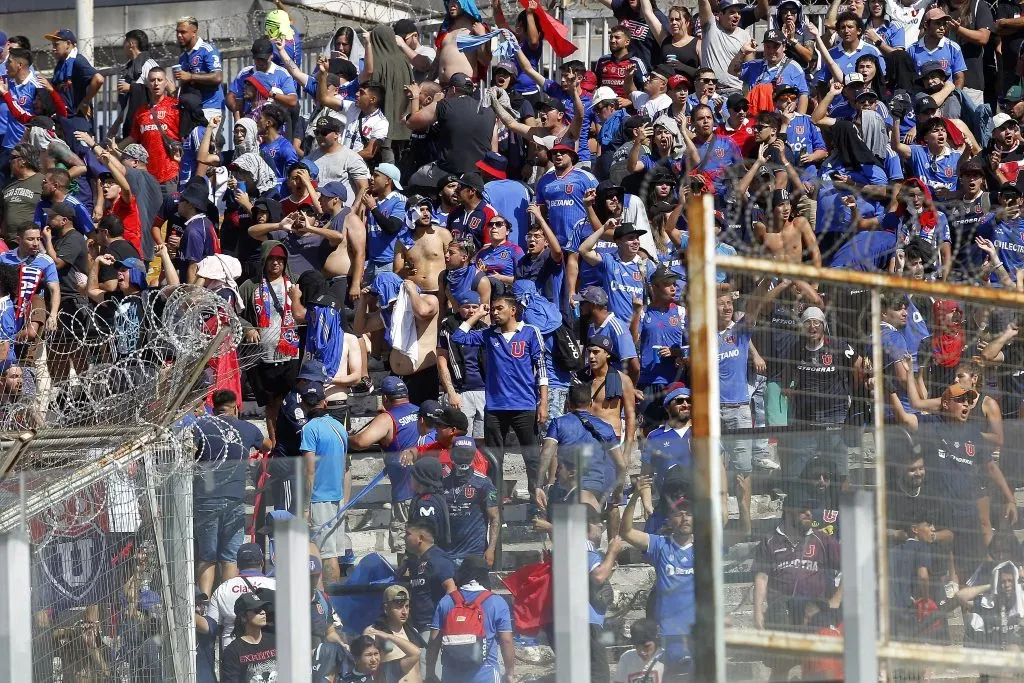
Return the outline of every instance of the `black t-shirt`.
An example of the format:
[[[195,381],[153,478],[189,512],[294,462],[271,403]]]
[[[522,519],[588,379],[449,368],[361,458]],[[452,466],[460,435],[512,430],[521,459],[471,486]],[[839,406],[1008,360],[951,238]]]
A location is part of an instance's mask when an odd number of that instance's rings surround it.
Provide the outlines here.
[[[420,556],[409,556],[404,563],[410,580],[410,612],[409,623],[420,631],[430,627],[437,604],[446,594],[443,583],[449,579],[454,579],[455,567],[448,554],[435,544]]]
[[[804,422],[838,424],[845,421],[851,392],[850,373],[857,354],[849,344],[838,344],[827,340],[820,349],[808,350],[805,344],[799,342],[793,346],[791,358],[786,369],[786,377],[794,382],[796,395],[791,399],[793,419]]]
[[[263,436],[259,428],[250,423],[230,415],[203,416],[195,422],[193,433],[198,460],[194,486],[194,495],[198,498],[227,498],[240,501],[244,497],[247,466],[250,451],[262,446]]]
[[[433,140],[439,153],[437,163],[443,170],[457,174],[475,171],[476,162],[482,160],[487,152],[491,150],[491,142],[496,120],[493,109],[487,108],[478,111],[480,101],[470,96],[460,96],[450,99],[443,99],[436,107],[437,122],[428,134]]]
[[[942,503],[941,493],[936,485],[938,475],[926,470],[925,478],[917,495],[912,496],[903,491],[897,482],[892,483],[893,488],[887,492],[887,502],[888,528],[904,531],[912,524],[923,518],[931,522],[937,530],[950,529],[951,521]]]
[[[241,637],[235,639],[223,650],[221,658],[221,683],[251,683],[255,681],[273,680],[277,672],[277,654],[274,634],[263,632],[260,643],[254,644],[247,642]]]
[[[649,70],[653,68],[652,60],[655,43],[654,32],[639,8],[633,10],[629,5],[629,0],[613,0],[612,5],[613,14],[620,24],[626,27],[629,31],[631,39],[629,50],[631,54],[641,59]],[[654,13],[661,22],[665,33],[669,33],[667,16],[655,6]]]
[[[939,415],[918,415],[919,427],[918,434],[922,437],[926,468],[929,477],[934,477],[944,501],[958,508],[973,507],[979,495],[979,481],[982,469],[991,459],[991,448],[981,435],[981,424],[972,420],[962,423],[949,422]]]
[[[1010,33],[1001,34],[1000,38],[1003,72],[1008,67],[1015,70],[1016,63],[1022,46],[1024,42],[1024,29],[1018,29]],[[1024,15],[1024,8],[1014,0],[1003,0],[996,6],[995,19],[1008,19],[1017,18]],[[1008,80],[1015,83],[1017,79],[1013,73],[1006,73],[1004,77],[1004,82]]]
[[[59,236],[53,235],[53,245],[56,255],[65,262],[64,266],[57,269],[61,295],[80,297],[76,279],[76,274],[88,275],[88,248],[86,238],[81,233],[74,229],[70,229],[66,234]]]

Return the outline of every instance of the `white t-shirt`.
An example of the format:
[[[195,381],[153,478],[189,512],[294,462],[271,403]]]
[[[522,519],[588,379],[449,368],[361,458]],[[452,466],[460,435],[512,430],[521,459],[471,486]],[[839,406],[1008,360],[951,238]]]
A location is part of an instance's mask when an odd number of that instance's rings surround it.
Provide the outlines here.
[[[906,5],[900,0],[885,0],[886,14],[892,24],[903,27],[905,32],[905,45],[909,46],[918,41],[920,28],[924,13],[929,6],[933,4],[933,0],[914,0],[910,5]]]
[[[234,607],[236,599],[250,592],[246,579],[254,588],[267,588],[276,590],[276,579],[259,575],[243,577],[239,576],[224,582],[215,589],[207,608],[205,616],[217,623],[220,630],[221,640],[224,648],[235,639],[230,635],[234,627],[235,615]]]
[[[646,116],[652,120],[656,119],[659,115],[667,111],[671,106],[673,101],[671,96],[666,93],[663,93],[652,99],[645,91],[634,91],[630,94],[630,98],[639,115]]]
[[[701,61],[702,65],[714,71],[719,81],[718,91],[733,90],[742,92],[743,86],[741,79],[729,73],[728,68],[732,60],[740,51],[742,47],[750,42],[751,38],[745,29],[737,28],[730,34],[723,33],[716,20],[712,20],[706,28],[703,35]]]
[[[365,147],[365,141],[374,140],[386,140],[389,132],[389,123],[380,108],[366,116],[356,107],[354,102],[346,101],[344,106],[345,126],[342,136],[341,144],[357,153]]]
[[[615,683],[662,683],[664,676],[664,664],[659,661],[645,674],[646,665],[641,659],[635,649],[630,649],[622,654],[619,660],[615,677]]]

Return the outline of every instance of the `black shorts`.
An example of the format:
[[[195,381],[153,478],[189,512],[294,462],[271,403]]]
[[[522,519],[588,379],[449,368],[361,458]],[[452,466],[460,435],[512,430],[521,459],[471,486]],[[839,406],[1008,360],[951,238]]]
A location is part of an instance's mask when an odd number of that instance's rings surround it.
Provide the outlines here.
[[[277,363],[259,363],[249,371],[248,378],[257,404],[261,407],[266,406],[273,397],[284,396],[295,386],[300,366],[300,360],[295,359]]]

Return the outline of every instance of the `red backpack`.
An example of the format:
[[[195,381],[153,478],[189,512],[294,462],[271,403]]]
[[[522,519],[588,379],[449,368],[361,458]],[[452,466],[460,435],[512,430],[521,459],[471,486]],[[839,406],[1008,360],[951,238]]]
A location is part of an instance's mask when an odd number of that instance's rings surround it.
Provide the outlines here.
[[[485,589],[468,604],[459,589],[451,594],[454,606],[447,615],[441,629],[442,663],[444,667],[461,667],[454,670],[464,670],[469,667],[481,668],[486,658],[486,636],[482,603],[493,594]]]

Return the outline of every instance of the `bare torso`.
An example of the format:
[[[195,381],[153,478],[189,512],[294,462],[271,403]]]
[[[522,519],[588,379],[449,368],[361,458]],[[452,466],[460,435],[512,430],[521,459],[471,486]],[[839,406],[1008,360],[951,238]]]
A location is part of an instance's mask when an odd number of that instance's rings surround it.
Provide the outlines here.
[[[456,42],[458,36],[470,34],[471,21],[467,23],[463,21],[464,17],[453,22],[453,27],[443,39],[438,57],[439,73],[439,82],[444,86],[455,73],[462,73],[472,77],[475,69],[466,54],[458,50]]]
[[[603,420],[612,426],[617,436],[621,437],[622,429],[622,397],[607,398],[605,387],[606,374],[600,377],[595,376],[592,381],[592,386],[596,388],[593,397],[593,401],[590,411],[597,417]],[[606,372],[619,372],[612,368],[608,368]]]
[[[344,221],[345,229],[342,233],[342,241],[335,248],[326,260],[323,270],[325,275],[329,277],[335,277],[349,275],[351,267],[351,258],[349,253],[348,230],[351,214],[351,208],[346,207],[340,212],[345,216]]]
[[[446,229],[433,226],[425,229],[422,233],[413,235],[414,245],[406,250],[407,256],[415,265],[415,274],[410,277],[424,292],[435,292],[441,289],[440,275],[445,270],[445,263],[444,254],[452,238],[450,232]]]
[[[389,359],[392,372],[399,376],[406,376],[414,374],[419,371],[436,365],[437,330],[438,322],[438,313],[428,320],[415,318],[416,329],[418,341],[417,346],[417,353],[419,361],[414,369],[412,360],[395,349],[391,350]],[[439,296],[435,293],[424,292],[425,295],[435,296],[438,300],[438,312],[441,308]]]

